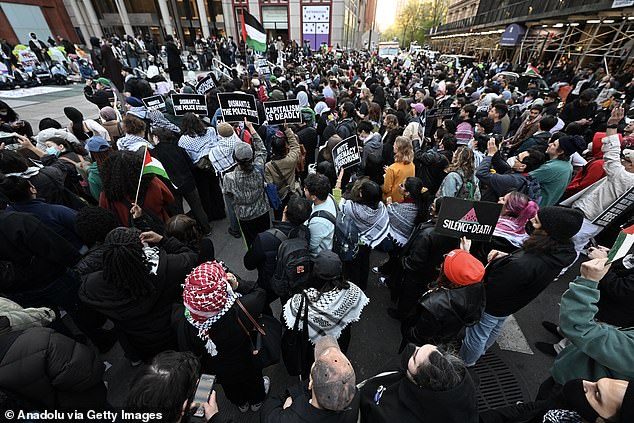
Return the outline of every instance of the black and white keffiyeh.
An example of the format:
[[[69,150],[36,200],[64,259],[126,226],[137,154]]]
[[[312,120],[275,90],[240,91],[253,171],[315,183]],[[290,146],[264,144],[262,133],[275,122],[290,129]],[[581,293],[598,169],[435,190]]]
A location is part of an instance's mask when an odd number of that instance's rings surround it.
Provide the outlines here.
[[[373,248],[379,245],[387,236],[389,232],[389,217],[386,208],[382,202],[379,202],[378,207],[374,209],[366,205],[346,200],[343,204],[343,213],[347,215],[354,221],[357,226],[360,240],[365,244]]]
[[[389,234],[396,244],[400,246],[404,245],[408,240],[413,230],[418,211],[417,205],[413,203],[395,203],[387,205],[387,210],[389,218]]]
[[[543,423],[582,423],[582,420],[579,414],[573,411],[557,409],[555,410],[550,410],[544,415],[543,419]]]
[[[311,288],[305,290],[308,300],[308,335],[313,345],[320,337],[329,335],[338,339],[344,329],[351,323],[359,320],[364,307],[369,303],[369,299],[361,289],[353,283],[349,283],[350,287],[346,289],[336,289],[323,293]],[[298,311],[302,301],[302,294],[295,294],[284,306],[284,319],[288,328],[293,329],[296,318],[302,319],[304,315],[304,310]],[[301,320],[298,328],[302,329]]]

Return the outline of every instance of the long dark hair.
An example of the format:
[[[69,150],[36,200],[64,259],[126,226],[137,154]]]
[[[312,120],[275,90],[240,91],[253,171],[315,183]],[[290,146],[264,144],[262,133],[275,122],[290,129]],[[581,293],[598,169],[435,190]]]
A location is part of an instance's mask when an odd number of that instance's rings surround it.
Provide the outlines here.
[[[188,112],[183,117],[181,121],[181,126],[182,134],[194,137],[202,136],[206,134],[207,128],[202,120],[196,115],[194,113]]]
[[[570,241],[559,241],[550,236],[544,229],[535,229],[528,239],[523,243],[522,248],[526,253],[538,255],[541,254],[549,254],[558,250],[559,246],[566,243],[570,243]]]
[[[417,214],[414,223],[415,225],[427,221],[429,218],[429,192],[424,186],[423,181],[417,177],[407,177],[404,182],[404,190],[408,192],[411,199],[414,200],[417,207]]]
[[[6,119],[2,119],[7,123],[14,122],[19,118],[18,114],[5,102],[1,100],[0,101],[0,109],[4,109],[8,111],[7,112]]]

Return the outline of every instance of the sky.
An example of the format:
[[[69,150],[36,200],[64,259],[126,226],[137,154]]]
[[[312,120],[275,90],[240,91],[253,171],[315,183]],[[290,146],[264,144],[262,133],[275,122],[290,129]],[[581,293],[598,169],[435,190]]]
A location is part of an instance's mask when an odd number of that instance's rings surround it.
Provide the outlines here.
[[[386,29],[394,23],[396,13],[395,0],[378,0],[376,14],[376,21],[377,29],[381,31]]]

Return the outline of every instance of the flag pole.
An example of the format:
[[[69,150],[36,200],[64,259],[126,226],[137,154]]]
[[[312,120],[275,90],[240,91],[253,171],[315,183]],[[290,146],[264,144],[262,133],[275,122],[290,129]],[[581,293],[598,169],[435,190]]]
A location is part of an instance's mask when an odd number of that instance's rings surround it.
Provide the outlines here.
[[[134,203],[134,205],[137,205],[141,182],[145,165],[145,159],[147,152],[147,150],[148,146],[146,142],[145,146],[145,150],[143,156],[142,164],[137,188]]]

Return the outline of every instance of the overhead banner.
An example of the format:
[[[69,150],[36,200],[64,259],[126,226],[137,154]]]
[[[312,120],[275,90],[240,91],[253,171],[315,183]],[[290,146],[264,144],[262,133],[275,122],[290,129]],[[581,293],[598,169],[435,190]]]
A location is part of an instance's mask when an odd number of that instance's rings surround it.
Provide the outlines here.
[[[150,110],[157,110],[162,112],[166,112],[166,108],[165,99],[160,95],[155,95],[157,96],[152,96],[141,99],[146,108]]]
[[[171,94],[175,116],[182,116],[189,112],[201,115],[208,115],[208,113],[205,96],[197,94]]]
[[[300,108],[298,99],[290,99],[292,100],[270,101],[264,102],[264,107],[267,121],[269,125],[275,125],[287,123],[301,123],[302,120]]]
[[[609,225],[612,221],[627,211],[634,203],[634,187],[632,187],[603,211],[599,216],[592,221],[593,224],[604,227]]]
[[[466,200],[452,197],[444,197],[436,225],[435,232],[441,235],[458,238],[465,237],[472,240],[481,241],[490,241],[502,209],[501,204],[487,202]]]
[[[332,153],[333,161],[335,166],[336,174],[339,174],[340,169],[345,169],[361,163],[361,157],[359,149],[357,135],[345,139],[334,146]]]
[[[250,122],[257,124],[259,124],[259,118],[257,110],[255,98],[253,95],[237,93],[218,93],[218,98],[224,121],[227,122],[243,122],[245,118]]]
[[[208,92],[214,88],[216,88],[216,84],[213,78],[211,73],[199,81],[196,86],[196,92],[201,95],[205,95]]]

